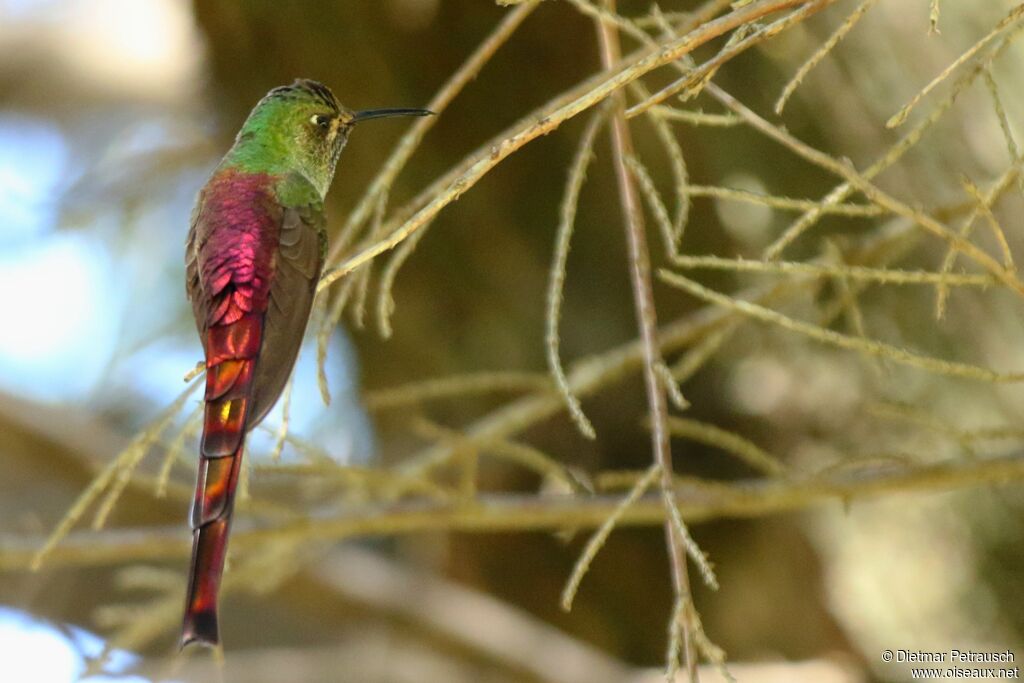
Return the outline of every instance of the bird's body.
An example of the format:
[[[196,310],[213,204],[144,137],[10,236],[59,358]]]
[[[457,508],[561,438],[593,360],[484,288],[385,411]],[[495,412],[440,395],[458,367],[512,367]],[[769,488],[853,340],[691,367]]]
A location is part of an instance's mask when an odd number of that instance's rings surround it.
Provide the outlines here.
[[[390,115],[429,113],[422,110],[379,110],[355,114],[341,107],[327,88],[313,81],[299,80],[292,85],[272,90],[253,110],[232,147],[199,194],[186,247],[186,287],[205,354],[206,375],[205,410],[197,486],[191,518],[194,535],[192,565],[181,642],[218,643],[217,596],[224,564],[234,494],[239,477],[246,434],[261,421],[277,401],[295,363],[326,254],[327,236],[322,203],[351,126],[361,119]]]

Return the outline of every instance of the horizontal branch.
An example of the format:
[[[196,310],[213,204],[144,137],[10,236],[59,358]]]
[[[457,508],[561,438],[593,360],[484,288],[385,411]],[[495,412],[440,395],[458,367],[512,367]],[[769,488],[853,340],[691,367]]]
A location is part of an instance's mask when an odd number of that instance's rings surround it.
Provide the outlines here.
[[[364,507],[339,517],[315,517],[263,527],[248,520],[238,520],[231,544],[236,552],[259,547],[274,539],[309,540],[337,540],[359,536],[381,536],[440,531],[469,532],[551,531],[567,528],[591,528],[600,526],[620,501],[620,497],[608,494],[585,497],[498,494],[481,497],[474,502],[458,505],[423,501]],[[831,500],[849,501],[897,493],[940,491],[1024,481],[1024,453],[1008,456],[911,466],[899,465],[843,470],[805,480],[758,479],[727,484],[680,484],[677,498],[680,514],[689,523],[724,517],[748,518],[799,510]],[[190,535],[184,526],[72,532],[49,556],[47,567],[115,564],[187,557]],[[32,556],[44,541],[42,536],[20,536],[0,534],[0,571],[27,569]],[[641,498],[622,514],[618,525],[649,526],[663,523],[664,507],[660,493]]]

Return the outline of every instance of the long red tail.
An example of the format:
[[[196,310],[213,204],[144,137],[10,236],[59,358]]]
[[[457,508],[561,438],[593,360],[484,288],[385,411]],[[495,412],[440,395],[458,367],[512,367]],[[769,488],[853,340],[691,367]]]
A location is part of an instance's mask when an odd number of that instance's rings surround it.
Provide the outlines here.
[[[194,531],[191,571],[181,641],[182,646],[195,642],[216,645],[219,641],[217,614],[217,597],[225,561],[234,495],[241,467],[254,372],[262,334],[262,316],[249,312],[231,323],[210,327],[206,340],[207,370],[204,423],[197,485],[190,523]]]

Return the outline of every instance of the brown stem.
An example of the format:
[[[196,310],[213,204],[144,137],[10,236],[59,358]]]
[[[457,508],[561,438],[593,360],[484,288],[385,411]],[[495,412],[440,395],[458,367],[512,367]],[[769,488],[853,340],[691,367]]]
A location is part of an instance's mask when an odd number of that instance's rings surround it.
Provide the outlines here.
[[[667,424],[668,411],[665,390],[655,368],[662,362],[657,337],[657,319],[652,286],[650,260],[639,197],[626,161],[633,156],[632,142],[625,116],[625,95],[621,88],[612,93],[611,141],[612,153],[629,253],[630,273],[634,304],[643,352],[643,372],[648,408],[652,423],[651,435],[653,456],[659,467],[661,487],[667,506],[672,505],[673,487],[673,468]],[[674,590],[678,599],[687,602],[692,601],[684,545],[671,520],[671,516],[666,514],[665,531]],[[609,73],[621,62],[621,52],[617,28],[609,22],[597,20],[602,66]],[[682,618],[683,661],[691,683],[698,682],[697,666],[689,620]],[[615,12],[614,0],[606,0],[605,5],[610,11]]]

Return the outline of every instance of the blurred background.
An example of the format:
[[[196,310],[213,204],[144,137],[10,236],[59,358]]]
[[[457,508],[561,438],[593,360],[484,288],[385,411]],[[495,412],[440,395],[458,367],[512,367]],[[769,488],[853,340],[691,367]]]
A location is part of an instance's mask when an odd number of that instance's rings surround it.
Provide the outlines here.
[[[88,532],[96,506],[80,518],[68,543],[143,538],[168,547],[141,558],[84,552],[28,572],[29,559],[90,481],[179,395],[201,352],[184,292],[183,248],[192,201],[251,107],[268,90],[300,76],[322,80],[348,107],[423,106],[511,9],[481,0],[284,3],[157,0],[0,0],[0,515],[0,681],[198,681],[574,681],[661,680],[672,596],[661,526],[629,527],[614,532],[585,577],[571,614],[559,609],[559,595],[590,532],[422,533],[346,541],[269,542],[232,559],[236,577],[222,601],[225,669],[205,652],[176,656],[196,440],[192,396],[153,440],[101,532]],[[565,177],[583,122],[574,119],[511,156],[438,217],[396,279],[392,338],[346,318],[329,341],[326,371],[333,399],[325,408],[317,388],[315,347],[303,352],[292,393],[289,432],[279,465],[268,461],[282,417],[280,405],[251,443],[251,496],[236,514],[257,522],[356,508],[376,497],[364,482],[513,401],[507,392],[422,401],[398,410],[373,409],[366,397],[411,382],[481,372],[545,373],[545,295]],[[844,501],[752,518],[716,518],[692,525],[692,534],[714,563],[721,588],[710,592],[694,574],[695,599],[709,637],[724,649],[739,682],[908,681],[909,665],[880,661],[883,649],[1013,651],[1024,657],[1024,504],[1019,481]],[[691,418],[740,435],[778,457],[797,479],[848,468],[981,461],[1020,452],[1024,396],[1017,385],[946,377],[828,346],[774,326],[737,319],[682,385]],[[793,73],[858,6],[844,1],[726,64],[714,82],[813,146],[865,169],[906,133],[884,123],[932,78],[996,26],[1013,2],[942,3],[939,32],[930,32],[928,0],[880,0],[805,80],[780,118],[770,108]],[[600,69],[593,22],[570,2],[542,2],[436,122],[390,193],[395,208],[510,124]],[[1000,286],[954,288],[944,319],[935,320],[935,287],[868,285],[853,290],[832,280],[794,280],[797,293],[775,305],[789,315],[926,354],[1007,372],[1024,369],[1020,298]],[[986,191],[1020,160],[1014,142],[1024,108],[1020,46],[1011,42],[898,163],[875,179],[886,191],[956,227],[972,205],[971,182]],[[620,347],[637,336],[607,136],[602,133],[581,199],[562,307],[561,354],[565,363]],[[600,472],[646,469],[651,457],[640,374],[608,380],[582,403],[599,436],[584,440],[564,412],[530,425],[514,438],[566,467],[581,497]],[[672,124],[693,184],[818,200],[840,181],[748,128]],[[783,256],[938,271],[947,251],[944,243],[894,216],[827,216]],[[683,253],[755,258],[800,214],[755,203],[694,195]],[[408,125],[390,121],[358,130],[344,152],[327,204],[332,227],[339,227]],[[712,446],[681,437],[672,441],[677,473],[721,482],[752,479],[761,474]],[[1012,254],[1024,254],[1021,189],[1014,176],[975,227],[975,243],[999,258],[994,223],[1001,225]],[[559,483],[480,451],[474,491],[570,495]],[[639,118],[632,125],[639,153],[672,208],[670,164],[655,129]],[[707,304],[658,282],[658,317],[665,323],[692,315]],[[695,270],[691,275],[718,291],[739,292],[780,277]],[[924,119],[949,96],[956,74],[928,97],[904,128]],[[301,468],[311,462],[363,474],[325,479]],[[723,114],[721,105],[704,96],[678,107]],[[645,17],[652,3],[622,0],[621,14]],[[652,91],[678,76],[664,68],[644,80]],[[664,0],[666,13],[690,11],[696,2]],[[668,265],[650,222],[655,267]],[[890,244],[874,263],[865,256],[878,241]],[[170,474],[161,496],[154,493],[164,464]],[[719,41],[697,52],[698,63],[722,47]],[[962,256],[953,271],[981,272]],[[1017,31],[1013,24],[985,49]]]

